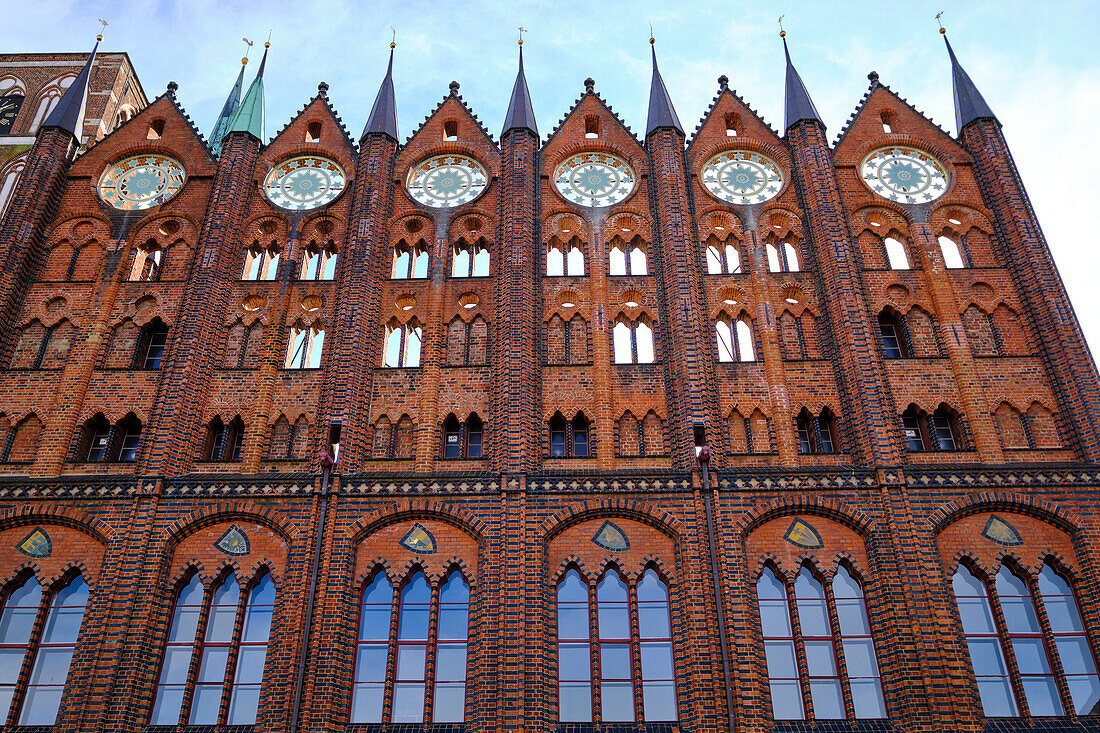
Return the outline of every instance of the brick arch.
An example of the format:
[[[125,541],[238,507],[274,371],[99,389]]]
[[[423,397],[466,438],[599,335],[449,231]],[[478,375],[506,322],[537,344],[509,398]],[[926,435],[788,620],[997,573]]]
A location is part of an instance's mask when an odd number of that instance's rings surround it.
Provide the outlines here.
[[[624,243],[631,243],[635,237],[640,237],[646,245],[653,241],[653,233],[652,223],[647,216],[627,210],[607,216],[603,223],[603,233],[605,241],[609,242],[613,237],[619,237]],[[632,229],[628,232],[622,232],[623,224],[629,224]]]
[[[51,248],[62,239],[69,239],[75,249],[89,239],[107,240],[110,235],[110,223],[100,210],[82,210],[55,224],[49,235],[49,243],[48,248]],[[74,229],[76,225],[86,221],[91,222],[93,227],[90,233],[79,238],[76,237]],[[102,228],[97,234],[97,225]]]
[[[288,225],[284,218],[271,211],[263,211],[247,218],[242,222],[241,229],[244,233],[241,240],[250,239],[271,237],[278,238],[285,238],[288,230]],[[260,231],[259,224],[264,221],[273,221],[276,225],[276,230],[270,234],[265,234]]]
[[[722,242],[731,234],[735,236],[739,243],[744,237],[744,224],[739,215],[730,210],[728,206],[707,199],[697,209],[696,214],[700,236],[704,240],[713,232]],[[715,228],[718,222],[724,219],[728,225],[720,235]]]
[[[449,227],[448,238],[454,242],[462,240],[472,244],[479,240],[484,240],[487,246],[492,246],[493,242],[492,234],[495,228],[496,219],[489,211],[476,207],[469,209],[463,208],[462,213],[452,220]],[[477,230],[465,230],[465,221],[475,218],[482,219],[482,227]],[[475,203],[484,203],[480,197]]]
[[[874,203],[860,207],[851,213],[850,218],[853,236],[857,237],[864,232],[868,231],[882,239],[891,236],[891,231],[906,232],[902,239],[908,239],[909,222],[906,210],[900,205],[885,199],[876,199]],[[876,214],[885,220],[882,226],[872,226],[871,217]]]
[[[591,223],[582,215],[571,209],[563,207],[552,208],[550,212],[543,217],[543,242],[547,243],[556,237],[561,241],[567,241],[575,236],[582,242],[591,241],[593,233]],[[572,229],[568,232],[561,232],[560,227],[564,219],[577,225],[577,229]]]
[[[1003,492],[984,492],[980,494],[967,495],[936,508],[929,516],[927,521],[935,537],[956,521],[971,515],[983,512],[1005,512],[1022,514],[1044,521],[1074,537],[1083,524],[1083,518],[1076,513],[1050,501],[1036,497],[1017,493]]]
[[[629,144],[620,144],[603,137],[594,140],[585,138],[554,147],[547,156],[544,148],[543,155],[542,172],[552,177],[557,166],[572,155],[580,153],[606,153],[619,156],[630,163],[635,173],[636,185],[628,201],[633,199],[637,193],[643,178],[649,174],[649,168],[646,152],[631,136]],[[607,115],[610,124],[621,124],[611,115]],[[551,187],[556,193],[556,188]]]
[[[579,523],[593,519],[621,517],[634,520],[660,530],[676,543],[684,529],[683,522],[667,511],[656,511],[639,501],[625,498],[610,498],[601,500],[595,499],[570,503],[543,521],[538,529],[544,543],[548,544],[563,531]]]
[[[259,524],[273,530],[287,543],[291,544],[296,540],[299,533],[297,527],[288,519],[274,510],[251,502],[227,502],[197,510],[178,519],[158,533],[156,544],[170,552],[182,541],[202,529],[226,521],[239,521]]]
[[[932,228],[937,237],[948,230],[963,235],[976,228],[988,236],[994,236],[995,232],[992,222],[993,214],[981,204],[971,200],[965,200],[953,192],[935,202],[930,219]],[[947,220],[951,218],[957,219],[962,223],[958,225],[950,224]]]
[[[435,240],[435,223],[433,219],[419,212],[415,212],[398,217],[390,223],[390,230],[391,238],[394,243],[403,240],[407,243],[413,244],[422,239],[425,243]],[[405,224],[410,221],[418,221],[422,227],[416,232],[407,232]]]
[[[732,405],[726,415],[726,419],[732,418],[732,413],[736,411],[743,417],[748,417],[754,412],[759,412],[766,417],[770,419],[770,407],[762,403],[747,403],[737,402]]]
[[[586,583],[597,576],[592,575],[590,570],[582,558],[574,554],[570,554],[563,558],[556,569],[547,574],[547,578],[551,581],[550,587],[555,589],[569,569],[576,569]]]
[[[0,513],[0,531],[33,524],[58,524],[85,533],[104,545],[110,544],[115,535],[115,530],[104,521],[68,507],[50,504],[39,506],[23,505]]]
[[[161,301],[153,290],[146,290],[136,297],[125,303],[123,312],[107,324],[109,329],[113,329],[128,319],[140,327],[144,327],[157,317],[170,328],[172,323]],[[141,312],[137,310],[137,303],[150,298],[154,306]]]
[[[545,426],[553,416],[556,413],[560,412],[568,423],[573,420],[577,414],[583,414],[589,422],[590,429],[595,431],[596,427],[595,419],[592,413],[592,408],[587,408],[583,406],[574,407],[570,406],[566,407],[545,405],[542,420]],[[571,415],[566,413],[567,409],[571,411]]]
[[[792,400],[789,413],[792,419],[797,417],[801,412],[804,407],[807,410],[815,417],[819,415],[823,409],[828,408],[834,417],[838,414],[835,406],[828,398],[824,398],[818,395],[807,395],[807,399],[802,401]]]
[[[419,138],[417,147],[407,146],[399,147],[398,158],[395,168],[401,171],[402,179],[411,170],[429,158],[450,153],[466,156],[473,159],[483,166],[489,175],[490,180],[500,175],[500,153],[496,142],[488,135],[477,138],[478,144],[469,139],[447,140],[437,139],[430,135],[426,138],[422,136],[425,125],[421,125],[410,139]],[[444,118],[441,105],[429,116]],[[470,114],[468,110],[464,110],[474,125],[479,126],[480,122]],[[456,110],[457,115],[464,114]],[[409,152],[415,150],[415,156]]]
[[[785,178],[784,186],[779,195],[785,193],[793,178],[792,173],[793,165],[789,152],[782,144],[747,136],[739,136],[732,138],[722,137],[694,148],[691,152],[690,168],[692,175],[700,174],[702,168],[710,158],[725,151],[748,150],[762,154],[774,160],[782,170]]]
[[[847,527],[868,540],[876,523],[871,516],[842,502],[822,497],[784,497],[774,501],[767,508],[750,510],[741,515],[734,523],[734,528],[741,537],[746,537],[763,524],[779,517],[796,514],[810,514],[835,521]]]
[[[780,238],[795,237],[795,243],[803,243],[805,236],[800,213],[786,205],[778,204],[773,204],[757,217],[761,227],[767,227],[767,234]],[[780,226],[780,229],[775,229],[775,226]]]
[[[132,230],[133,234],[130,237],[131,244],[142,240],[154,239],[162,244],[170,239],[185,236],[185,231],[190,230],[191,234],[197,236],[200,226],[191,215],[183,212],[167,212],[161,211],[153,215],[142,219],[138,226]],[[172,235],[163,235],[157,229],[161,222],[169,219],[181,222],[181,229]]]
[[[434,500],[403,500],[395,503],[386,508],[380,508],[359,518],[344,530],[344,536],[357,546],[368,536],[383,527],[409,519],[434,519],[447,523],[465,533],[481,546],[487,527],[481,520],[464,510],[445,502]]]

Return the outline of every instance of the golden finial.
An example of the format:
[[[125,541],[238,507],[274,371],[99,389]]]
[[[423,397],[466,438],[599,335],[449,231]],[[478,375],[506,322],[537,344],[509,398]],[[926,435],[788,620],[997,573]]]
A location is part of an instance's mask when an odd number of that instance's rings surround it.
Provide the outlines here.
[[[247,45],[246,52],[242,60],[242,65],[247,65],[249,60],[248,55],[252,46],[253,46],[253,42],[246,38],[247,37],[242,37],[242,39]]]
[[[390,46],[391,50],[396,48],[396,32],[395,27],[391,26],[392,37]]]
[[[780,37],[785,38],[786,33],[783,27],[782,22],[786,14],[781,14],[778,19],[777,22],[780,28]]]
[[[519,35],[518,46],[522,46],[524,42],[523,38],[523,34],[528,30],[522,27],[518,27]]]
[[[649,23],[650,32],[650,36],[649,41],[651,45],[655,45],[655,41],[652,22]]]
[[[946,30],[944,26],[943,26],[941,18],[944,13],[942,10],[936,14],[935,17],[939,25],[939,31],[941,35],[946,35]]]
[[[96,38],[97,42],[101,42],[103,39],[103,32],[108,25],[108,22],[102,19],[97,19],[98,22],[101,23],[101,30],[99,34],[97,34]]]

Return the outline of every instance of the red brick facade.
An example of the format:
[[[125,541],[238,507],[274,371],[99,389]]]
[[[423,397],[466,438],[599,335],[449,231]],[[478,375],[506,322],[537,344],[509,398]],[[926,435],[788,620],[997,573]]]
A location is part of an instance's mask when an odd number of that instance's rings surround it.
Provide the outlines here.
[[[954,140],[876,79],[834,145],[812,119],[779,134],[723,83],[693,136],[662,126],[640,141],[590,87],[545,140],[518,126],[496,141],[471,112],[456,86],[405,143],[375,132],[354,143],[321,90],[269,143],[231,132],[216,158],[169,92],[84,152],[59,128],[40,131],[0,229],[0,442],[0,613],[16,586],[34,576],[48,598],[79,572],[91,590],[55,730],[142,731],[149,727],[177,595],[196,573],[207,593],[232,574],[244,600],[259,578],[270,576],[277,592],[255,726],[227,727],[228,692],[219,707],[223,730],[701,731],[1086,730],[1097,723],[1085,714],[1029,718],[1020,660],[1004,651],[1019,716],[985,718],[951,582],[960,566],[991,586],[1003,564],[1035,587],[1046,564],[1073,588],[1092,656],[1100,649],[1100,396],[1095,368],[995,120],[974,121]],[[458,572],[471,589],[464,723],[400,723],[393,695],[397,642],[387,647],[383,723],[352,723],[362,591],[383,575],[396,591],[421,571],[437,604],[443,581]],[[803,638],[809,623],[793,589],[803,568],[821,583],[837,629],[833,583],[841,569],[862,587],[888,718],[863,720],[849,680],[856,664],[838,640],[833,645],[845,721],[776,720],[756,584],[766,571],[788,587],[804,717],[822,719]],[[600,683],[599,584],[611,572],[623,577],[636,618],[640,578],[651,571],[667,587],[675,676],[675,721],[646,722],[644,653],[631,656],[636,723],[599,721],[611,708]],[[593,724],[560,720],[557,582],[575,570],[590,588]],[[858,177],[865,155],[888,144],[914,147],[942,161],[951,185],[927,206],[902,206],[875,195]],[[105,169],[126,157],[156,153],[180,162],[188,178],[177,196],[144,211],[118,212],[100,201],[95,187]],[[324,209],[292,213],[275,208],[261,191],[269,169],[298,154],[328,157],[347,173],[347,190]],[[571,155],[589,150],[617,155],[633,168],[637,184],[625,201],[605,209],[576,207],[556,192],[554,170]],[[404,187],[409,170],[430,156],[448,153],[476,158],[491,178],[483,195],[454,210],[416,204]],[[729,148],[764,154],[780,166],[785,184],[774,199],[735,207],[708,194],[700,169]],[[616,363],[613,330],[619,321],[653,327],[654,363]],[[389,330],[422,332],[419,366],[383,367]],[[747,322],[752,360],[720,359],[714,324]],[[1070,663],[1054,653],[1050,614],[1040,611],[1060,704],[1074,710]],[[288,338],[324,331],[319,368],[288,368]],[[457,252],[485,248],[490,256],[489,276],[451,276]],[[548,250],[581,250],[584,275],[546,275]],[[648,274],[612,275],[608,262],[613,249],[644,251]],[[324,249],[338,256],[334,279],[301,279],[304,259]],[[425,277],[390,277],[396,251],[427,254]],[[242,279],[246,258],[267,250],[280,256],[272,279]],[[481,423],[484,450],[446,458],[448,424],[466,445]],[[7,722],[14,726],[33,673],[28,651]],[[914,450],[902,416],[931,431],[929,450]],[[709,267],[707,246],[736,254],[740,267]],[[965,267],[948,267],[938,237],[957,242]],[[905,248],[910,269],[890,267],[886,238]],[[157,278],[134,277],[149,252],[160,252]],[[887,352],[880,322],[896,325],[901,356]],[[328,478],[321,453],[339,435],[339,462]],[[164,356],[147,369],[150,345],[166,327]],[[427,684],[424,710],[441,709],[440,693]],[[694,456],[701,440],[711,447],[706,474]],[[426,639],[443,638],[434,611]],[[39,612],[31,638],[44,635],[45,611]],[[183,698],[192,701],[197,656]],[[639,649],[639,623],[624,644]]]

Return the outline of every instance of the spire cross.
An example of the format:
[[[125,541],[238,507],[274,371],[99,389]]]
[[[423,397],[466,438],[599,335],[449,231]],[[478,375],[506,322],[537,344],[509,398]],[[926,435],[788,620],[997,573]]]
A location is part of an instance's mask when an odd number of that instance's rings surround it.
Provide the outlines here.
[[[785,38],[785,31],[783,27],[783,19],[785,18],[785,14],[781,14],[777,20],[777,22],[780,28],[780,36]]]
[[[272,34],[272,30],[270,28],[269,30],[269,34],[266,42],[265,43],[265,48],[269,48],[271,44],[270,43],[270,39]]]

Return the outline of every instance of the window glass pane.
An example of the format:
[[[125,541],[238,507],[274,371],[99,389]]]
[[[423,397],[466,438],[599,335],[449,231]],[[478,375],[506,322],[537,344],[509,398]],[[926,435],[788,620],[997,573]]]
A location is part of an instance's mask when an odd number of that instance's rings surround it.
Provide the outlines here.
[[[743,320],[738,320],[736,324],[737,336],[737,343],[741,362],[755,361],[755,354],[751,328],[747,322]]]
[[[1055,640],[1055,645],[1064,670],[1067,675],[1084,674],[1096,674],[1095,663],[1086,638],[1082,635],[1076,636],[1058,636]]]
[[[1072,595],[1063,597],[1044,597],[1044,601],[1050,623],[1054,633],[1084,632],[1083,625]]]
[[[579,574],[575,569],[571,569],[566,574],[563,580],[558,587],[558,602],[581,602],[587,604],[588,600],[588,587],[581,578]]]
[[[1038,583],[1040,594],[1045,597],[1049,595],[1062,595],[1071,596],[1072,592],[1069,585],[1065,579],[1060,575],[1048,564],[1044,564],[1038,579]]]
[[[878,677],[879,673],[875,652],[871,638],[861,639],[843,639],[843,647],[846,665],[850,677]]]
[[[798,610],[802,633],[806,636],[829,636],[831,632],[824,599],[813,599],[799,598],[797,589],[798,583],[796,579],[796,603]]]
[[[422,722],[425,700],[425,685],[421,683],[398,683],[394,684],[392,722]]]
[[[673,662],[671,642],[642,642],[640,646],[642,674],[643,678],[649,680],[672,680],[675,676],[673,668]]]
[[[468,606],[464,604],[446,604],[440,606],[438,638],[443,639],[467,639],[468,614]]]
[[[416,606],[403,606],[400,614],[398,638],[402,640],[427,640],[429,613],[428,607]]]
[[[994,675],[1004,675],[1006,671],[999,640],[995,637],[986,638],[976,637],[966,639],[971,656],[974,671],[977,676]]]
[[[468,603],[470,599],[469,588],[461,574],[456,571],[450,574],[440,590],[440,602],[443,604],[451,604]]]
[[[223,682],[228,658],[228,647],[224,646],[205,647],[203,650],[198,679],[201,682],[218,683],[219,685]]]
[[[772,701],[773,717],[778,720],[787,720],[791,719],[800,720],[804,718],[801,689],[797,680],[773,680],[769,684]]]
[[[653,363],[655,359],[653,341],[652,330],[645,322],[639,322],[635,327],[637,345],[638,363]]]
[[[396,675],[397,680],[411,680],[416,681],[423,680],[425,676],[425,661],[426,649],[424,644],[399,644],[397,652]]]
[[[658,575],[651,567],[643,575],[637,586],[637,594],[640,602],[668,602],[668,595],[667,588]]]
[[[632,686],[630,682],[606,682],[601,684],[602,719],[606,721],[620,722],[634,720],[634,712]]]
[[[759,605],[763,633],[764,637],[786,637],[792,634],[787,602],[783,601],[761,601]]]
[[[878,679],[862,679],[858,680],[852,679],[850,683],[856,718],[865,719],[886,718],[886,712],[882,690]]]
[[[1001,602],[1008,630],[1012,633],[1040,633],[1040,628],[1030,596],[1019,598],[1001,595]]]
[[[811,680],[810,684],[811,692],[811,698],[815,719],[843,719],[845,715],[840,683],[836,678],[827,680]]]
[[[643,698],[643,712],[647,722],[668,721],[674,721],[678,719],[677,712],[675,687],[672,682],[665,681],[647,682],[642,684]]]
[[[645,251],[637,247],[633,247],[630,252],[631,274],[636,276],[641,275],[647,275],[647,261]]]
[[[813,641],[807,640],[805,644],[807,666],[810,676],[831,677],[837,675],[835,657],[831,641],[825,640],[817,640]]]
[[[609,603],[600,603],[598,607],[598,626],[600,639],[625,639],[630,637],[629,616],[627,604]]]
[[[384,690],[384,684],[357,684],[353,686],[350,722],[355,723],[374,723],[381,722]]]
[[[579,680],[587,680],[591,678],[591,665],[590,648],[587,643],[560,643],[558,647],[558,676],[560,680],[574,681]]]
[[[385,644],[361,644],[358,648],[355,671],[355,682],[385,682],[387,660],[387,649]]]
[[[591,688],[589,683],[564,682],[559,684],[559,720],[563,722],[587,722],[592,720]]]
[[[212,606],[205,639],[209,642],[227,642],[231,641],[236,612],[236,602],[231,606]]]
[[[1012,646],[1021,674],[1025,675],[1040,674],[1050,674],[1050,668],[1042,638],[1036,637],[1017,637],[1012,639]]]
[[[41,602],[41,588],[35,578],[31,576],[20,586],[11,592],[5,600],[3,613],[0,617],[0,644],[25,644],[29,641],[33,626],[34,620]]]
[[[765,641],[765,653],[769,677],[774,679],[791,678],[797,678],[798,675],[794,644],[789,641]]]
[[[1069,676],[1067,680],[1076,714],[1090,714],[1100,702],[1100,679],[1095,675],[1089,676]]]
[[[707,264],[707,270],[708,274],[722,274],[722,266],[720,254],[715,246],[708,246],[705,251]]]
[[[235,682],[239,684],[258,684],[262,681],[267,649],[266,645],[242,645],[239,651],[235,675]]]
[[[615,325],[613,330],[614,358],[615,363],[633,363],[633,358],[631,340],[631,328],[625,323],[621,321]]]
[[[387,641],[389,637],[390,619],[390,606],[364,605],[362,612],[360,627],[360,639],[364,641],[373,640]]]
[[[25,649],[21,648],[4,648],[0,650],[0,684],[14,684],[17,682],[21,667],[25,654]]]
[[[978,678],[978,688],[984,714],[988,717],[1015,717],[1018,713],[1009,682],[1007,678]]]
[[[67,677],[74,649],[67,646],[58,648],[46,647],[40,648],[36,657],[30,678],[30,685],[63,685]]]
[[[192,647],[188,645],[174,645],[166,648],[161,670],[160,681],[164,683],[172,682],[179,683],[185,683],[192,654]]]
[[[209,725],[217,723],[217,716],[222,694],[221,680],[216,684],[196,684],[194,693],[191,710],[188,722],[192,725]]]
[[[1063,712],[1054,678],[1050,675],[1042,676],[1025,676],[1022,680],[1024,690],[1029,710],[1030,716],[1061,716]]]
[[[669,611],[667,602],[658,602],[656,603],[639,603],[639,625],[641,638],[667,638],[671,636],[669,620]]]
[[[786,601],[786,588],[770,568],[766,568],[761,574],[757,582],[757,594],[759,599],[780,599]]]
[[[965,634],[996,633],[988,599],[982,597],[972,598],[958,597],[958,604],[959,610]]]
[[[167,687],[158,687],[157,693],[150,722],[151,725],[178,725],[180,712],[182,706],[185,688],[184,686],[169,686]],[[4,706],[0,701],[0,711]]]
[[[862,598],[837,598],[836,603],[841,635],[865,635],[870,633],[869,623],[865,609],[865,605]]]
[[[558,604],[558,636],[562,639],[589,639],[589,617],[587,604]]]
[[[600,650],[600,670],[601,678],[608,680],[628,680],[632,678],[630,648],[630,644],[602,644]]]
[[[256,684],[234,686],[231,697],[230,706],[227,722],[231,724],[255,724],[257,715],[260,691],[260,685]]]
[[[570,249],[568,256],[568,276],[584,276],[584,255],[582,250],[576,247]]]
[[[62,686],[52,686],[40,687],[30,686],[27,690],[20,713],[18,721],[19,725],[46,725],[51,726],[56,722],[56,718],[61,702],[63,691]]]
[[[6,720],[7,715],[13,698],[15,689],[14,685],[0,685],[0,720]]]
[[[466,679],[467,652],[467,644],[439,644],[437,651],[435,677],[436,681],[462,681]]]
[[[198,608],[182,606],[177,606],[173,616],[169,637],[171,641],[192,642],[195,638],[200,611]]]
[[[612,247],[609,253],[609,274],[612,276],[622,276],[626,275],[626,257],[621,247]]]
[[[254,607],[250,606],[246,611],[242,637],[243,642],[268,642],[273,611],[272,606],[260,606]]]
[[[448,722],[460,722],[464,719],[465,687],[464,683],[449,683],[436,683],[434,692],[432,720],[437,723]]]

